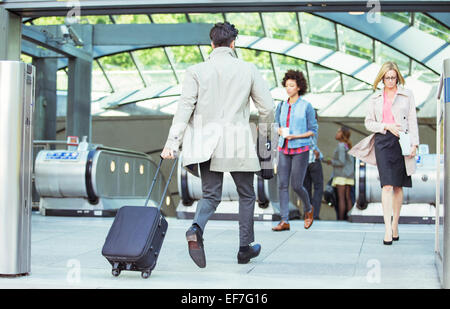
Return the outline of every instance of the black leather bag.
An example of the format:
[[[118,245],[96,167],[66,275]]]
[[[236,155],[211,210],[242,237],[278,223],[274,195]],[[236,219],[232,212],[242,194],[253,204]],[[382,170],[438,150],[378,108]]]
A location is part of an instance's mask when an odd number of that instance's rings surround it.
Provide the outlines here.
[[[332,184],[333,176],[331,176],[331,177],[327,183],[324,190],[324,199],[328,205],[333,207],[337,207],[337,193],[335,189],[331,184]]]
[[[274,172],[272,160],[272,152],[271,143],[269,139],[268,138],[264,138],[258,137],[257,142],[257,152],[261,167],[261,171],[257,172],[256,174],[264,179],[269,179],[273,178],[274,174]],[[264,144],[261,144],[261,140],[265,141]]]

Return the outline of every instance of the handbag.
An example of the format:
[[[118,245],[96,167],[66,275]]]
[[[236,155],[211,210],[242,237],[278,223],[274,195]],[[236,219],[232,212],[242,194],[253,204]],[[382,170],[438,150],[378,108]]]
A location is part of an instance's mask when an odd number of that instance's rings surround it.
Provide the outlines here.
[[[332,207],[337,207],[337,194],[335,190],[332,186],[333,174],[325,186],[324,195],[324,199],[327,204]]]
[[[411,152],[410,136],[407,131],[405,132],[401,132],[403,131],[399,132],[399,141],[402,152],[402,155],[407,156],[408,156],[412,153]]]
[[[258,173],[257,171],[256,174],[264,179],[269,179],[273,178],[274,174],[271,151],[271,143],[269,139],[268,138],[264,139],[267,141],[263,145],[259,144],[261,143],[261,138],[262,137],[258,136],[257,143],[257,153],[261,167],[261,169]]]

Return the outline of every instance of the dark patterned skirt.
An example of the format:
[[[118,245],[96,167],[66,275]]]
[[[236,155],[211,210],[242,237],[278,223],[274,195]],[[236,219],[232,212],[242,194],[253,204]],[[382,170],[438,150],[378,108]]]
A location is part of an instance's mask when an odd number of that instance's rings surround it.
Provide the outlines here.
[[[412,183],[411,176],[407,176],[405,162],[401,149],[399,141],[399,138],[394,135],[388,130],[386,134],[376,133],[374,142],[375,152],[381,187],[388,185],[399,187],[412,187]]]

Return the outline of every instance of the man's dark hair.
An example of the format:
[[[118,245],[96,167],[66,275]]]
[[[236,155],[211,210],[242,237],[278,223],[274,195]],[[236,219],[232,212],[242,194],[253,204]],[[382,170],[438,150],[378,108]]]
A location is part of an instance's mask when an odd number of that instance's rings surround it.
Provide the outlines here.
[[[215,47],[226,46],[224,47],[229,47],[232,41],[235,40],[238,34],[238,31],[232,23],[231,25],[228,21],[223,23],[216,23],[210,31],[210,38],[212,42],[213,42]]]
[[[282,82],[282,86],[285,87],[286,85],[286,81],[290,79],[296,81],[297,85],[300,89],[298,92],[299,95],[303,95],[307,92],[307,88],[308,88],[306,79],[301,71],[289,70],[285,73],[285,75]]]

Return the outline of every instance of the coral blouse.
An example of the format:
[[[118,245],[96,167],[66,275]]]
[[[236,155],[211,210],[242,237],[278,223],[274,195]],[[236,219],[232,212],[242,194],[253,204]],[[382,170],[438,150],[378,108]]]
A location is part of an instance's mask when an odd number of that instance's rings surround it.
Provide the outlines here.
[[[392,105],[393,101],[390,101],[387,97],[385,93],[383,91],[383,99],[384,97],[383,104],[383,123],[395,123],[395,121],[392,112]]]

